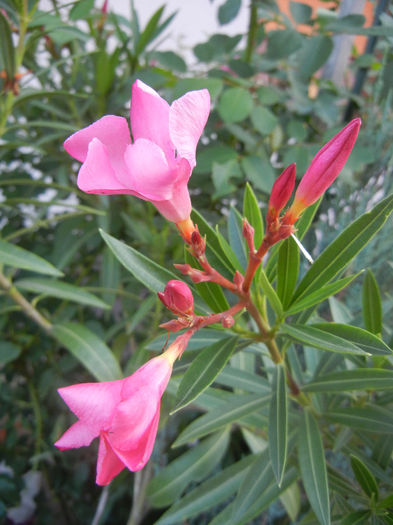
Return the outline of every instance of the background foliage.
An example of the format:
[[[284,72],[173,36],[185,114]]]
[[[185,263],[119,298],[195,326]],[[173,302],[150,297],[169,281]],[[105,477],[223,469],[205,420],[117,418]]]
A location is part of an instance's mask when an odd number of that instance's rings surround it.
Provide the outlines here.
[[[288,323],[281,336],[294,377],[312,399],[316,412],[298,410],[292,400],[290,416],[286,423],[286,391],[280,366],[274,370],[263,344],[244,341],[241,324],[231,333],[207,328],[194,336],[164,399],[161,429],[150,466],[134,476],[125,471],[105,490],[94,485],[95,447],[60,454],[52,445],[71,420],[55,390],[70,383],[113,379],[132,372],[163,345],[165,338],[158,326],[167,317],[155,295],[173,275],[172,263],[184,260],[183,248],[174,228],[163,220],[149,204],[124,196],[108,197],[82,194],[75,185],[78,166],[62,150],[64,138],[105,114],[127,115],[132,81],[139,77],[171,101],[191,89],[209,88],[213,106],[190,185],[197,221],[214,250],[210,255],[229,275],[237,266],[244,267],[245,253],[239,231],[239,214],[257,216],[255,201],[264,212],[271,186],[282,167],[296,160],[300,176],[322,143],[332,136],[351,115],[360,115],[364,122],[358,141],[344,172],[324,199],[303,242],[315,257],[353,220],[373,208],[375,233],[388,211],[374,206],[392,191],[392,117],[393,17],[388,8],[368,30],[359,14],[338,18],[337,10],[320,10],[315,18],[306,4],[291,1],[292,20],[281,13],[274,1],[251,1],[248,35],[225,36],[225,24],[238,15],[240,1],[217,2],[217,18],[224,29],[193,48],[196,63],[190,68],[179,53],[156,49],[175,15],[162,6],[142,28],[132,2],[130,19],[102,10],[89,0],[64,5],[54,0],[52,10],[42,12],[35,0],[0,0],[0,92],[0,177],[2,294],[0,298],[0,447],[0,520],[19,523],[124,523],[248,523],[263,513],[268,522],[329,523],[329,519],[342,523],[392,523],[392,357],[392,291],[391,219],[341,276],[358,275],[350,286],[295,319],[306,327],[299,333]],[[343,34],[377,36],[376,48],[352,59],[345,88],[319,73],[333,51],[333,36]],[[177,390],[182,376],[198,350],[208,356],[221,351],[223,372],[198,398],[180,399]],[[288,310],[292,299],[284,296],[289,278],[273,255],[265,270],[279,297],[277,304],[265,285],[270,317],[280,301]],[[333,332],[346,348],[354,343],[374,348],[372,358],[326,351],[329,320],[337,323]],[[224,310],[228,299],[200,286],[199,291],[208,310]],[[276,455],[266,446],[277,438],[270,420],[287,430],[288,440],[278,441]],[[44,317],[29,319],[21,309],[20,292]],[[279,258],[297,262],[298,251],[289,240],[280,250]],[[349,334],[344,331],[343,323],[367,329],[373,336]],[[119,263],[117,238],[129,246],[125,259]],[[360,91],[352,88],[356,77],[364,71],[367,77]],[[306,273],[309,264],[300,257],[300,277]],[[307,35],[298,31],[295,21],[311,28]],[[169,417],[176,404],[188,405]],[[230,242],[232,258],[226,257]],[[29,502],[36,503],[29,515]]]

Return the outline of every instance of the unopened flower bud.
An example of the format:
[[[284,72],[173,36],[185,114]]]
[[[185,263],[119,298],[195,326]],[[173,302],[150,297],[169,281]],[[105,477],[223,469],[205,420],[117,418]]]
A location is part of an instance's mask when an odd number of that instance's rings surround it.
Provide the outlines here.
[[[167,308],[177,315],[182,316],[187,316],[193,314],[193,296],[191,291],[187,284],[181,281],[175,280],[170,280],[165,287],[164,292],[158,292],[158,296],[159,298]]]
[[[193,254],[197,257],[204,255],[206,247],[206,243],[205,239],[201,236],[198,230],[194,230],[191,236],[191,242],[192,250]]]
[[[244,218],[243,221],[242,230],[242,234],[246,241],[249,249],[251,252],[255,252],[254,239],[254,229],[250,224],[246,218]]]
[[[294,223],[306,207],[311,205],[318,200],[318,199],[334,181],[344,166],[352,150],[358,135],[359,129],[361,125],[361,119],[358,118],[353,120],[328,142],[315,156],[297,188],[294,201],[287,213],[287,222]]]
[[[222,326],[225,328],[231,328],[234,324],[234,318],[230,315],[226,315],[222,317],[221,322]]]
[[[296,164],[292,163],[283,171],[275,181],[273,185],[268,204],[267,221],[268,225],[274,222],[278,218],[281,211],[287,203],[292,193],[295,184],[296,172]]]

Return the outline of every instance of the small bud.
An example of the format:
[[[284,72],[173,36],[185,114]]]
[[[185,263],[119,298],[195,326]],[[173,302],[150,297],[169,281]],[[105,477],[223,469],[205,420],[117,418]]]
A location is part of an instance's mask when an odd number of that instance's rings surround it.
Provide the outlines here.
[[[226,315],[222,317],[221,322],[222,326],[225,328],[231,328],[234,324],[234,318],[230,315]]]
[[[175,280],[170,280],[165,287],[164,292],[158,292],[158,296],[159,298],[167,308],[177,315],[184,317],[185,316],[192,315],[193,311],[193,296],[191,291],[187,284],[181,281]]]
[[[174,320],[167,321],[169,322],[161,323],[159,326],[169,332],[177,332],[183,329],[188,326],[189,326],[189,323],[185,322],[182,318]]]
[[[255,251],[254,240],[254,229],[250,224],[246,218],[243,219],[242,234],[246,241],[249,249],[249,251],[253,253]]]
[[[175,268],[179,270],[183,275],[189,275],[191,271],[193,268],[188,264],[174,264]]]
[[[210,281],[211,277],[205,272],[197,269],[192,268],[189,274],[188,274],[191,279],[194,283],[198,283]]]
[[[267,223],[269,224],[273,222],[278,218],[281,211],[287,203],[292,193],[295,184],[296,172],[296,164],[292,163],[283,171],[275,181],[273,185],[268,204]]]
[[[206,243],[205,239],[201,236],[198,230],[194,230],[191,236],[191,245],[193,254],[197,257],[204,255],[206,247]]]
[[[287,213],[286,221],[292,224],[296,221],[304,209],[316,202],[319,198],[334,181],[344,166],[352,150],[358,135],[359,129],[361,125],[361,119],[358,118],[353,120],[328,142],[315,156],[297,188],[294,201]]]

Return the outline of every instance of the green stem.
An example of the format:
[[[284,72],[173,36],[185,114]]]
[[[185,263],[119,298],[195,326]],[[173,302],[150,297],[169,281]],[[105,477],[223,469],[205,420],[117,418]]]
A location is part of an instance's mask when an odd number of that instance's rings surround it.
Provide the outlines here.
[[[249,25],[248,30],[247,43],[244,55],[244,60],[249,63],[252,57],[252,53],[255,45],[258,26],[257,7],[257,3],[255,0],[251,0]]]

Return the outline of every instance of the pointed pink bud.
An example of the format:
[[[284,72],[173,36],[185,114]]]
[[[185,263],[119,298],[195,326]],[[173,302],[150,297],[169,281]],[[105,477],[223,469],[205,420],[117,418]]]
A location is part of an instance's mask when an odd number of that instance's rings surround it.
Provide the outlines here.
[[[182,281],[175,280],[171,280],[166,285],[163,293],[158,291],[158,297],[167,308],[177,315],[182,317],[192,315],[193,313],[193,296],[191,291],[187,284]]]
[[[296,164],[292,163],[286,168],[284,170],[274,182],[268,204],[267,221],[269,224],[277,219],[281,211],[285,206],[290,198],[295,184],[296,174]]]
[[[206,240],[202,237],[197,229],[192,233],[191,238],[191,245],[193,254],[197,257],[204,255],[206,247]]]
[[[244,218],[243,221],[242,230],[242,234],[246,241],[249,249],[249,251],[253,253],[255,251],[254,238],[254,233],[255,231],[246,218]]]
[[[315,156],[297,188],[294,201],[288,212],[288,218],[292,224],[295,222],[305,208],[313,204],[326,190],[334,181],[344,166],[352,150],[358,135],[359,129],[361,125],[361,119],[358,118],[353,120],[328,142]]]
[[[129,377],[119,380],[106,382],[78,384],[58,389],[59,394],[78,419],[60,438],[54,445],[61,450],[65,450],[89,445],[94,438],[99,437],[100,441],[98,455],[96,484],[107,485],[125,467],[134,472],[143,468],[151,456],[158,428],[161,398],[170,378],[174,361],[183,352],[187,342],[184,338],[173,343],[164,354],[150,360]]]

